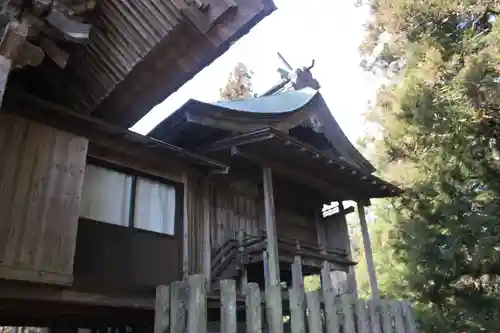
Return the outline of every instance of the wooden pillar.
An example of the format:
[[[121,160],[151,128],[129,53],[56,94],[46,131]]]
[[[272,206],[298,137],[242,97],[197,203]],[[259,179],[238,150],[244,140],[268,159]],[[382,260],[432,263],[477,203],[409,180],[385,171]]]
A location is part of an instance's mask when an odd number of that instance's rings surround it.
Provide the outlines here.
[[[263,170],[263,179],[264,201],[265,215],[266,235],[267,251],[269,267],[269,286],[277,285],[280,281],[279,263],[277,239],[274,198],[272,178],[272,172],[270,168],[265,167]]]
[[[372,299],[376,300],[380,299],[380,293],[378,287],[373,259],[371,244],[367,226],[364,206],[361,202],[357,202],[357,207],[358,213],[362,234],[366,260],[369,278],[371,290]]]
[[[340,212],[342,216],[343,222],[346,226],[347,230],[347,240],[346,238],[347,246],[347,251],[350,259],[352,260],[352,250],[349,232],[349,228],[347,224],[347,220],[346,215],[345,208],[342,201],[338,201],[339,208],[339,212]],[[355,297],[357,298],[357,282],[356,280],[354,266],[350,266],[349,268],[348,275],[348,282],[349,288]]]
[[[211,246],[210,223],[210,184],[207,178],[203,184],[203,241],[203,263],[204,275],[206,279],[207,286],[207,291],[210,291],[211,285]]]
[[[315,211],[315,217],[314,215],[316,229],[318,246],[321,248],[329,248],[328,244],[326,231],[325,224],[321,217],[320,212],[321,214],[321,207],[320,209]]]
[[[183,190],[183,247],[182,264],[183,278],[187,278],[189,271],[189,220],[190,202],[191,194],[190,196],[189,176],[184,172],[183,179],[184,183]]]

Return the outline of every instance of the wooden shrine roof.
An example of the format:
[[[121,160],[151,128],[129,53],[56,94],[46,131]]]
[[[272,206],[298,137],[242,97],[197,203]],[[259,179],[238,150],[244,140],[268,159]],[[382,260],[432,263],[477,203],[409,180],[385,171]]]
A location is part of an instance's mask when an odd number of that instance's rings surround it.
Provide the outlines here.
[[[12,72],[9,84],[41,98],[86,114],[91,114],[127,128],[133,125],[157,104],[166,98],[207,65],[226,51],[232,43],[245,34],[261,20],[276,9],[272,0],[206,0],[198,1],[176,0],[136,0],[132,1],[116,0],[101,0],[87,18],[92,27],[89,44],[59,45],[70,54],[66,68],[61,69],[46,57],[40,66]],[[204,5],[196,8],[197,3]]]
[[[333,155],[365,173],[369,174],[376,171],[370,162],[362,156],[345,135],[328,108],[320,93],[316,90],[309,88],[284,92],[274,95],[230,102],[207,103],[194,100],[189,100],[179,109],[154,128],[149,134],[154,137],[188,149],[198,150],[202,147],[222,139],[260,129],[270,127],[289,133],[296,138],[309,144],[319,150]]]

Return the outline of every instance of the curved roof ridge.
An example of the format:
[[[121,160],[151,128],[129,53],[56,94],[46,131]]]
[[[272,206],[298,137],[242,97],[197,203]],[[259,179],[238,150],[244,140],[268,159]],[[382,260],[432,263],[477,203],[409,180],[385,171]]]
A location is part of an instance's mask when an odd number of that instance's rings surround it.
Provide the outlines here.
[[[294,91],[288,91],[273,95],[230,101],[221,101],[213,103],[209,103],[203,102],[203,103],[212,105],[221,108],[244,112],[259,113],[267,113],[271,114],[293,112],[307,105],[320,91],[307,87],[302,89]]]

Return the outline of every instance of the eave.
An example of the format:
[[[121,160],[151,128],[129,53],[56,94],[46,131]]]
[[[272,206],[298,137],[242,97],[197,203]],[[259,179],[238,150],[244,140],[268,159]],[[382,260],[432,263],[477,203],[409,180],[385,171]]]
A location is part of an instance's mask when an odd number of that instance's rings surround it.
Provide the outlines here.
[[[274,95],[237,101],[210,103],[190,100],[159,124],[150,132],[152,136],[183,147],[187,149],[196,149],[202,146],[227,137],[269,127],[285,132],[289,132],[298,126],[308,123],[314,123],[315,130],[308,130],[308,137],[319,136],[323,143],[324,149],[334,152],[345,159],[345,161],[369,174],[373,173],[375,169],[371,163],[357,150],[344,133],[333,116],[322,96],[318,91],[310,88],[306,88],[295,91],[289,91]],[[309,141],[300,139],[312,143],[314,139]]]
[[[326,154],[284,133],[271,128],[266,128],[216,142],[205,149],[204,153],[215,158],[226,159],[225,162],[229,164],[233,156],[242,156],[260,165],[270,167],[277,172],[306,185],[316,188],[334,200],[365,200],[373,198],[380,198],[397,196],[403,193],[401,189],[371,174],[365,172],[330,154]]]
[[[273,0],[202,0],[211,7],[207,13],[199,12],[188,6],[186,0],[174,0],[150,1],[146,0],[128,1],[105,0],[100,2],[94,12],[88,16],[93,26],[90,43],[86,45],[74,45],[65,48],[71,54],[66,69],[57,68],[49,59],[37,68],[15,73],[17,87],[29,87],[29,92],[39,97],[84,113],[88,113],[124,127],[130,127],[147,113],[229,48],[231,44],[244,35],[261,20],[275,10]]]
[[[116,151],[136,156],[136,158],[153,159],[162,163],[176,164],[199,169],[209,172],[222,173],[227,172],[228,167],[224,164],[156,139],[141,135],[91,115],[87,115],[41,100],[36,97],[10,90],[6,93],[2,107],[2,112],[8,112],[51,127],[89,139],[93,144],[109,148]]]

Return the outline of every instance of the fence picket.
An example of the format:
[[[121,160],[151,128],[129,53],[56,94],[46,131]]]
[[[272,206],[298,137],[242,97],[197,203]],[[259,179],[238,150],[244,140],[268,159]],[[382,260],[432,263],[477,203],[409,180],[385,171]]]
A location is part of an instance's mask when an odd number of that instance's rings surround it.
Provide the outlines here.
[[[383,333],[393,333],[393,324],[391,312],[387,301],[383,300],[378,300],[377,310],[381,315],[382,319],[382,323]]]
[[[356,314],[357,330],[358,333],[370,333],[370,331],[367,314],[368,314],[367,308],[367,304],[365,301],[361,300],[357,300],[355,303]]]
[[[281,285],[277,285],[271,286],[266,290],[266,311],[269,328],[269,333],[283,333],[284,330],[283,325],[282,299],[281,294]]]
[[[155,309],[155,314],[154,333],[168,333],[170,328],[170,286],[159,286],[156,288]]]
[[[373,299],[368,301],[368,311],[370,319],[370,324],[371,332],[374,333],[382,333],[381,328],[381,319],[380,314],[377,307],[378,301]]]
[[[304,290],[304,280],[302,268],[301,260],[300,256],[295,256],[294,261],[291,266],[292,274],[292,286],[295,290],[296,289]]]
[[[308,314],[307,318],[308,320],[309,333],[322,333],[322,323],[320,310],[319,293],[319,292],[315,291],[311,292],[306,292],[306,299]]]
[[[394,322],[395,332],[398,333],[405,333],[404,324],[401,308],[401,306],[400,302],[396,301],[392,301],[391,300],[390,305],[391,312],[394,318]]]
[[[207,333],[206,301],[206,288],[205,277],[202,275],[194,275],[189,277],[188,278],[188,296],[189,294],[188,303],[188,324],[187,322],[188,333]]]
[[[236,319],[236,284],[234,280],[224,280],[220,282],[221,294],[221,333],[236,333],[237,324]]]
[[[343,322],[343,329],[344,333],[354,333],[355,331],[354,317],[353,306],[353,299],[352,295],[346,294],[345,294],[341,296],[341,305],[344,319]]]
[[[337,310],[335,306],[335,302],[336,292],[333,287],[329,264],[325,262],[322,269],[321,273],[322,279],[322,286],[324,306],[325,312],[326,328],[328,333],[337,333],[339,330],[339,323],[338,319]]]
[[[170,289],[170,333],[185,333],[187,314],[187,291],[185,282],[175,282],[171,284]]]
[[[291,327],[291,333],[306,333],[305,324],[305,314],[304,297],[304,293],[302,289],[297,289],[293,288],[289,290],[289,299]]]
[[[406,327],[406,332],[409,333],[417,333],[417,330],[415,321],[413,317],[413,313],[412,312],[410,303],[405,301],[406,302],[402,302],[402,306],[405,319]]]
[[[350,294],[336,295],[327,266],[322,271],[322,290],[305,293],[298,283],[288,291],[288,295],[291,333],[418,333],[409,302],[378,300],[361,301]],[[182,282],[175,282],[168,286],[158,286],[156,291],[154,333],[207,333],[207,294],[205,276],[195,275]],[[217,324],[221,333],[240,333],[239,324],[237,320],[236,280],[222,280],[220,284],[220,321],[211,321],[210,325]],[[243,293],[245,304],[247,333],[263,333],[263,312],[259,284],[248,282]],[[284,333],[282,294],[281,284],[266,288],[265,294],[265,304],[268,333]]]
[[[262,317],[261,300],[261,296],[260,292],[259,285],[255,283],[248,283],[245,295],[246,299],[246,319],[247,333],[262,333]]]

